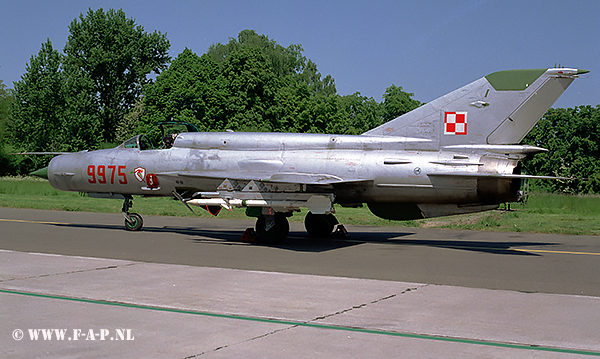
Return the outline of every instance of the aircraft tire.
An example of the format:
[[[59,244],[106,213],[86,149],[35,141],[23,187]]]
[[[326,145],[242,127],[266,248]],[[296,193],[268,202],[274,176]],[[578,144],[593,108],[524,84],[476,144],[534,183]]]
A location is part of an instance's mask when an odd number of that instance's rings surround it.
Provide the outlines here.
[[[256,233],[259,239],[264,243],[282,243],[287,237],[289,233],[289,223],[285,215],[285,214],[277,212],[274,216],[274,225],[268,231],[266,228],[267,224],[267,220],[266,216],[262,215],[259,216],[256,222]]]
[[[333,214],[313,214],[312,212],[308,212],[305,218],[305,228],[311,237],[320,238],[329,236],[332,232],[335,226],[335,225],[339,223],[336,218]]]
[[[143,224],[143,220],[141,216],[139,214],[135,213],[129,213],[129,217],[131,218],[132,222],[129,222],[126,218],[124,222],[126,229],[130,231],[138,231],[142,228]]]

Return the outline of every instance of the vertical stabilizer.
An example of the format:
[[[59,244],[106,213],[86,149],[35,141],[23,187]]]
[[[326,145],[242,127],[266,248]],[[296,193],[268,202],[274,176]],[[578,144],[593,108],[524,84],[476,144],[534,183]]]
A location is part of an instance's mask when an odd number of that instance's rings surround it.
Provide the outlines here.
[[[465,144],[493,144],[498,145],[519,143],[578,75],[588,71],[583,70],[560,68],[548,69],[512,70],[495,72],[454,91],[363,134],[369,136],[400,136],[426,138],[438,143],[438,147]]]

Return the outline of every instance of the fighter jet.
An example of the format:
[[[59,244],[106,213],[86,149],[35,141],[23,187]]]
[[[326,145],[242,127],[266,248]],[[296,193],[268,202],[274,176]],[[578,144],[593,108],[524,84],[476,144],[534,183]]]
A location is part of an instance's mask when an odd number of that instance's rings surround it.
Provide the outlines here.
[[[256,233],[259,239],[271,243],[284,241],[289,231],[288,217],[306,207],[305,227],[310,236],[321,237],[331,234],[336,223],[334,203],[347,208],[365,205],[377,216],[391,220],[408,220],[477,212],[495,209],[502,203],[516,201],[522,178],[549,178],[520,174],[520,161],[527,156],[547,150],[519,143],[576,77],[589,71],[567,68],[500,71],[490,74],[361,135],[221,132],[198,132],[190,125],[182,132],[162,133],[161,145],[151,143],[152,135],[137,135],[116,148],[59,155],[52,159],[47,169],[47,177],[53,187],[60,190],[84,192],[96,197],[122,198],[126,229],[134,231],[142,229],[143,217],[130,211],[133,195],[175,197],[188,206],[199,206],[215,214],[222,209],[245,208],[247,216],[256,217]]]

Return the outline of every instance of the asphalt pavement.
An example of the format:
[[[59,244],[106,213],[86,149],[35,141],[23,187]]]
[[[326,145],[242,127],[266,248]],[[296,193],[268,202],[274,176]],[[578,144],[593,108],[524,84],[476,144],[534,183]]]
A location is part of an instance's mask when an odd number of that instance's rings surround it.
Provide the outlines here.
[[[134,233],[123,230],[121,215],[8,209],[0,207],[0,356],[9,358],[36,357],[163,357],[167,358],[214,357],[338,358],[357,357],[492,357],[531,358],[600,356],[599,237],[568,236],[349,226],[350,239],[313,240],[303,232],[302,223],[292,223],[291,240],[280,246],[268,246],[238,242],[241,235],[253,222],[186,218],[146,217],[144,231]]]

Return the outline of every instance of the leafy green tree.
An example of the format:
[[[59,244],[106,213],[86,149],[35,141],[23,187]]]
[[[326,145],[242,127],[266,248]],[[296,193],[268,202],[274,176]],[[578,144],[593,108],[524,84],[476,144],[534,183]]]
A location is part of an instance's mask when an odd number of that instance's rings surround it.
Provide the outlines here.
[[[401,86],[390,85],[392,86],[388,87],[383,95],[382,112],[382,123],[389,121],[410,111],[422,105],[420,101],[413,99],[414,94],[405,92]]]
[[[94,94],[94,84],[92,80],[83,73],[81,69],[77,68],[69,68],[64,72],[65,80],[63,91],[66,105],[62,112],[63,122],[61,129],[62,141],[67,151],[78,151],[84,149],[98,149],[103,141],[101,129],[102,122],[99,109]]]
[[[154,127],[158,122],[172,119],[193,123],[201,130],[206,131],[225,130],[227,125],[226,101],[229,97],[228,87],[219,65],[209,55],[198,56],[190,50],[186,48],[156,80],[154,84],[149,85],[146,89],[144,99],[144,112],[138,130],[143,133]]]
[[[538,154],[523,162],[525,170],[529,173],[542,175],[572,177],[581,179],[587,177],[587,181],[577,180],[545,181],[538,186],[551,191],[570,193],[600,193],[600,105],[593,107],[588,105],[565,109],[564,108],[550,109],[522,142],[548,149],[548,152]]]
[[[132,137],[138,133],[138,127],[144,114],[144,105],[141,99],[136,102],[134,106],[124,117],[122,121],[120,121],[117,127],[115,135],[115,140],[118,142],[123,142]]]
[[[345,96],[337,95],[334,79],[328,75],[323,78],[314,62],[304,57],[301,45],[296,44],[284,47],[264,35],[258,35],[254,30],[244,30],[225,44],[212,44],[206,54],[199,57],[188,49],[181,53],[168,69],[158,76],[156,83],[147,87],[144,100],[145,112],[140,129],[148,130],[159,121],[173,118],[194,123],[202,130],[216,130],[298,132],[359,134],[413,109],[420,105],[419,101],[412,99],[413,94],[404,92],[401,87],[391,86],[384,95],[384,101],[381,105],[373,99],[356,94]]]
[[[6,87],[2,80],[0,80],[0,145],[4,139],[8,122],[9,115],[9,111],[11,104],[14,100],[13,96],[10,92]]]
[[[8,138],[7,131],[9,120],[9,110],[14,100],[10,90],[7,89],[2,80],[0,80],[0,176],[15,174],[16,168],[18,165],[18,160],[13,156],[7,155],[5,148]]]
[[[327,98],[337,96],[334,79],[329,75],[322,79],[315,63],[304,56],[302,46],[298,44],[283,47],[264,35],[258,35],[254,30],[243,30],[236,39],[231,38],[227,44],[213,44],[206,53],[222,66],[230,89],[231,101],[228,107],[231,120],[230,128],[249,130],[288,132],[324,132],[329,122],[323,118],[324,110],[331,115],[335,110],[330,106],[333,102]],[[244,100],[247,93],[250,97]]]
[[[207,53],[211,58],[221,65],[234,54],[244,48],[251,48],[256,49],[265,56],[265,61],[269,63],[270,68],[274,75],[280,78],[293,74],[301,73],[306,63],[306,59],[302,54],[303,49],[300,45],[294,44],[286,48],[278,44],[264,35],[259,35],[253,30],[243,30],[238,35],[238,39],[230,38],[227,44],[216,43],[211,45]]]
[[[183,120],[193,123],[202,130],[273,131],[324,132],[327,123],[326,119],[317,124],[315,109],[319,103],[329,96],[337,96],[333,79],[329,76],[322,80],[315,63],[303,57],[300,45],[292,45],[285,49],[269,38],[249,30],[245,30],[227,44],[213,44],[207,53],[199,57],[190,50],[186,48],[145,92],[144,103],[145,111],[139,130],[148,130],[159,121],[171,119]]]
[[[26,151],[62,151],[67,149],[63,146],[62,136],[63,112],[66,105],[63,88],[66,80],[61,70],[61,61],[62,57],[58,51],[53,49],[51,41],[47,40],[42,46],[37,56],[32,56],[26,67],[26,73],[22,75],[20,80],[14,83],[14,102],[11,107],[11,111],[9,126],[10,140],[15,150]],[[20,171],[25,172],[44,165],[50,159],[38,157],[29,157],[22,160],[24,167]]]
[[[276,131],[299,132],[323,132],[324,126],[320,126],[315,123],[315,119],[314,108],[318,102],[310,96],[309,88],[305,83],[299,82],[287,77],[282,80],[282,84],[275,92],[272,105],[269,110],[271,116],[273,117]]]
[[[15,102],[11,110],[11,139],[16,149],[28,151],[73,151],[99,148],[102,142],[114,142],[117,126],[130,129],[131,117],[125,117],[142,93],[144,86],[152,82],[147,76],[152,72],[158,73],[165,68],[170,59],[167,53],[170,44],[164,35],[157,32],[148,33],[132,19],[126,18],[123,10],[105,12],[101,9],[94,11],[90,9],[86,16],[82,14],[69,25],[70,34],[63,55],[53,48],[50,39],[45,43],[37,56],[32,56],[26,72],[15,85],[14,94]],[[37,166],[39,161],[33,160]]]
[[[221,65],[233,54],[239,51],[243,48],[251,48],[258,49],[265,57],[273,73],[278,79],[282,79],[288,76],[293,76],[294,80],[303,82],[309,86],[311,94],[320,94],[324,96],[329,96],[337,94],[333,78],[329,75],[322,79],[315,63],[303,55],[303,47],[299,44],[293,44],[287,47],[277,44],[275,40],[270,39],[265,35],[259,35],[253,30],[243,30],[238,35],[237,39],[230,38],[228,44],[223,44],[217,43],[210,46],[207,54]]]
[[[102,120],[101,128],[104,141],[111,142],[115,140],[115,129],[124,116],[133,106],[141,94],[144,86],[152,81],[147,76],[152,72],[159,73],[166,68],[170,58],[167,54],[170,44],[165,34],[159,32],[147,33],[142,26],[136,25],[134,19],[127,18],[123,11],[111,9],[106,12],[102,9],[94,11],[90,8],[86,15],[82,14],[69,25],[70,34],[64,49],[65,57],[65,67],[72,71],[76,71],[87,83],[91,84],[96,107]]]
[[[229,95],[227,103],[229,121],[227,125],[230,129],[238,131],[274,131],[278,129],[276,120],[270,111],[278,84],[278,79],[273,71],[270,63],[259,49],[248,47],[243,47],[232,54],[223,62],[223,75],[227,84]]]
[[[276,131],[310,133],[327,133],[327,127],[340,120],[345,116],[337,116],[340,110],[337,106],[339,101],[333,78],[329,75],[322,79],[315,63],[309,60],[304,64],[302,73],[290,74],[279,80],[279,86],[275,95],[274,104],[271,108],[276,124]]]
[[[27,151],[59,151],[63,150],[60,134],[62,121],[61,115],[66,103],[63,89],[66,81],[61,69],[61,63],[62,57],[58,51],[53,49],[51,41],[47,40],[42,46],[37,56],[32,56],[26,67],[26,73],[21,76],[21,80],[14,83],[14,90],[15,102],[12,108],[12,121],[10,125],[10,131],[12,135],[12,140],[15,147]]]
[[[294,76],[294,80],[298,80],[307,85],[311,96],[316,96],[322,98],[337,95],[337,92],[334,79],[330,74],[321,79],[321,74],[317,69],[317,65],[311,60],[309,60],[303,64],[302,71]]]
[[[336,99],[337,110],[340,115],[333,117],[334,121],[328,121],[325,133],[331,133],[357,135],[365,132],[381,124],[380,107],[378,103],[372,98],[368,98],[357,92],[351,95],[339,96]]]

